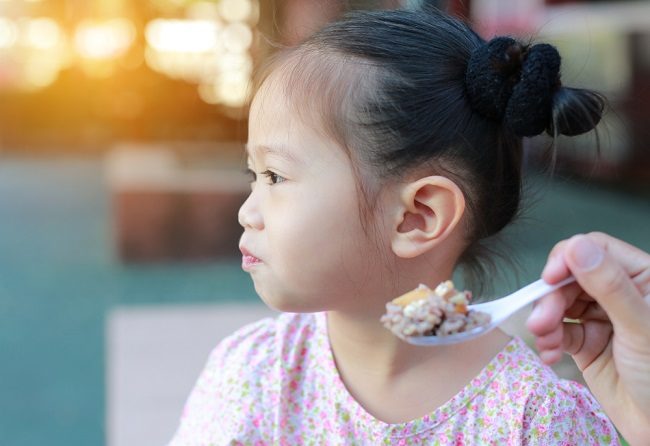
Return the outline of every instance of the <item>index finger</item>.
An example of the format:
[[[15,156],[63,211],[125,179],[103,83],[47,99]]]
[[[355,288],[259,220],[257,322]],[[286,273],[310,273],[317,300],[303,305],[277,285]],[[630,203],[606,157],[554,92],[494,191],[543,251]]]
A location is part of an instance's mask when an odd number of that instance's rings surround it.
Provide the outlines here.
[[[632,245],[601,232],[592,232],[587,235],[592,241],[602,247],[616,262],[632,280],[643,296],[650,294],[650,254]]]
[[[643,262],[639,263],[626,261],[624,267],[622,257],[604,248],[590,236],[575,236],[567,244],[564,254],[565,260],[581,287],[605,309],[615,327],[621,330],[637,330],[645,327],[647,319],[650,314],[650,309],[645,303],[639,289],[633,281],[630,272],[630,266],[640,267],[640,271],[648,271],[643,266]],[[618,247],[627,251],[630,248],[621,242],[611,244]],[[633,259],[644,261],[643,255],[638,257],[638,253],[629,252]]]
[[[568,240],[562,240],[554,246],[549,255],[545,266],[542,273],[542,277],[546,282],[551,284],[556,283],[568,277],[571,273],[564,259],[564,252],[566,248]]]
[[[623,241],[601,232],[591,232],[585,236],[591,241],[599,246],[615,260],[618,265],[632,280],[642,295],[650,295],[650,255],[642,250]],[[547,282],[552,284],[569,277],[571,271],[566,262],[565,255],[570,239],[565,239],[556,244],[550,253],[541,277]]]
[[[581,292],[580,286],[576,283],[572,283],[540,299],[536,304],[526,323],[528,329],[536,336],[544,336],[556,330],[563,322],[567,309],[573,305]]]

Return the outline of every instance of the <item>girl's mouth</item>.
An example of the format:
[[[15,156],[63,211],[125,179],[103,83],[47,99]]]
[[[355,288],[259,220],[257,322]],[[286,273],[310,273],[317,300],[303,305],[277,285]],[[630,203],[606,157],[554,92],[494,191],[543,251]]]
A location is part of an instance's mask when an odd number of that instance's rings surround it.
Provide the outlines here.
[[[243,246],[240,246],[240,250],[242,254],[242,267],[245,271],[249,271],[255,266],[264,262],[260,259],[255,256]]]
[[[262,262],[261,260],[251,255],[246,255],[245,253],[242,257],[242,267],[245,271],[249,271],[250,270],[257,265],[261,264]]]

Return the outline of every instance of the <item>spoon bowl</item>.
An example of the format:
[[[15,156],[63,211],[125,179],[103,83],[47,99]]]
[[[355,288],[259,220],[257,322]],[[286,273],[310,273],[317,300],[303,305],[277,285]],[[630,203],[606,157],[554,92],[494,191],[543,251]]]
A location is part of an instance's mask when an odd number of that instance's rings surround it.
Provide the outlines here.
[[[576,281],[572,276],[555,284],[551,285],[540,279],[530,284],[507,296],[488,302],[468,306],[468,311],[479,311],[490,315],[490,322],[467,331],[443,336],[428,335],[424,336],[411,336],[405,338],[406,342],[414,345],[425,346],[438,346],[454,344],[471,340],[488,333],[499,325],[523,307],[554,291]]]

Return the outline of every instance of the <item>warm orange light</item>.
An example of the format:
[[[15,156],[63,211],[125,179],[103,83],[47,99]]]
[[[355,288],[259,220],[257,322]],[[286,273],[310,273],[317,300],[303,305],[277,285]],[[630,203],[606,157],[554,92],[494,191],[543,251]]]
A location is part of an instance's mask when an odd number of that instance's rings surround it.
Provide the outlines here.
[[[217,4],[203,0],[194,3],[186,8],[188,19],[155,19],[146,26],[145,33],[147,44],[145,55],[146,63],[153,69],[174,78],[182,79],[198,84],[198,91],[202,100],[211,104],[221,104],[229,107],[238,108],[244,105],[247,100],[253,64],[249,51],[253,43],[253,35],[252,24],[256,19],[258,12],[258,2],[253,0],[220,0]]]
[[[221,18],[218,5],[216,3],[208,1],[198,1],[189,5],[186,10],[186,18],[193,20],[209,20],[214,21],[221,22]]]
[[[227,53],[219,56],[218,60],[218,64],[220,72],[227,73],[240,72],[250,76],[253,70],[253,60],[249,53],[244,53],[237,54],[231,53]]]
[[[126,53],[133,42],[135,37],[135,30],[133,25],[127,19],[113,19],[105,22],[99,22],[86,20],[79,24],[74,37],[75,46],[79,54],[84,58],[93,60],[110,59],[114,59]]]
[[[244,105],[248,96],[250,84],[250,77],[243,73],[231,73],[227,74],[223,74],[216,82],[217,90],[223,104],[234,107],[240,107]]]
[[[254,16],[254,3],[250,0],[220,0],[218,4],[219,12],[223,19],[229,22],[247,21]]]
[[[212,82],[199,85],[198,89],[199,95],[204,102],[211,104],[223,104],[232,107],[240,107],[244,105],[248,99],[251,85],[250,73],[233,71],[228,73],[223,73]]]
[[[53,83],[58,77],[60,68],[59,59],[48,57],[43,58],[35,58],[31,60],[24,66],[22,82],[23,82],[23,88],[30,90],[43,88]]]
[[[16,43],[18,35],[18,29],[15,23],[11,20],[4,18],[0,17],[0,49],[5,48],[10,48]]]
[[[24,24],[22,39],[25,46],[31,47],[36,49],[45,50],[51,49],[57,47],[60,43],[63,37],[63,34],[59,26],[54,20],[47,18],[37,18],[35,19],[27,20]]]
[[[145,31],[145,36],[148,44],[157,51],[164,52],[193,53],[200,53],[212,51],[218,46],[218,36],[220,28],[219,24],[213,21],[203,20],[179,20],[157,19],[148,24]]]
[[[69,51],[64,33],[56,21],[50,18],[43,17],[33,18],[21,18],[15,21],[4,17],[0,17],[0,52],[5,53],[9,56],[3,59],[4,68],[13,75],[4,78],[4,83],[12,88],[31,91],[43,88],[53,83],[57,78],[61,70],[69,61]]]
[[[239,22],[237,23],[232,23],[225,27],[221,34],[224,46],[229,52],[238,53],[246,52],[251,46],[253,39],[252,29],[243,23]]]

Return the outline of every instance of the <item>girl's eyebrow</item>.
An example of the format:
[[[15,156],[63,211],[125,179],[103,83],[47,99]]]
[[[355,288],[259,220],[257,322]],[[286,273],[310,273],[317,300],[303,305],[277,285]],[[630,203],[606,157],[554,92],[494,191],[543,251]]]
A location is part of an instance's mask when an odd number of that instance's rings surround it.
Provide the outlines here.
[[[248,144],[245,144],[245,150],[249,157],[251,156],[251,152],[259,152],[263,156],[267,156],[269,155],[276,156],[294,164],[301,164],[301,160],[295,156],[294,152],[283,146],[273,147],[262,145],[258,145],[252,146]]]

